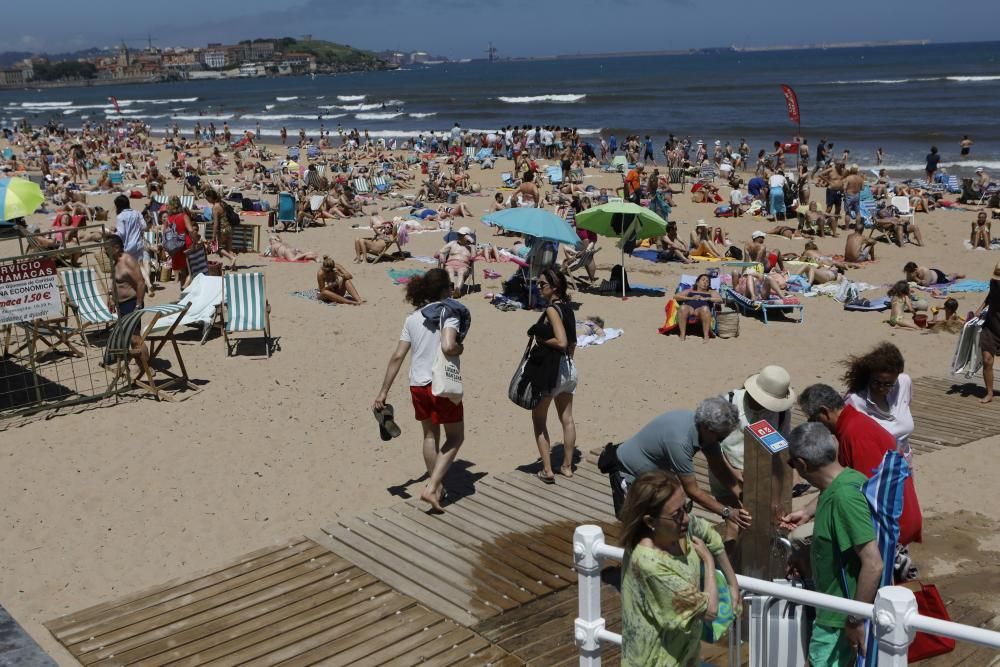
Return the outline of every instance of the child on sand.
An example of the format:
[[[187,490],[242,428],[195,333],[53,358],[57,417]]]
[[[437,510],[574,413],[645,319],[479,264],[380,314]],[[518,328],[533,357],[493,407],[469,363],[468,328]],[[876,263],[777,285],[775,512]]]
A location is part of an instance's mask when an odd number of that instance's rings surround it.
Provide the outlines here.
[[[888,322],[891,326],[906,329],[921,329],[912,321],[904,320],[905,312],[913,312],[914,308],[911,300],[909,282],[901,280],[896,282],[888,291],[888,295],[890,298],[890,316]]]

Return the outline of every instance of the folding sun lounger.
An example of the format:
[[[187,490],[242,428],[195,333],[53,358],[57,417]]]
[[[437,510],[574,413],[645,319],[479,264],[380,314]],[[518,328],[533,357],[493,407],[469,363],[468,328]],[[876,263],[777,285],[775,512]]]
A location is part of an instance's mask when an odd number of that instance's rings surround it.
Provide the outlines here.
[[[804,322],[804,306],[800,304],[790,304],[779,301],[754,301],[740,294],[731,288],[724,285],[719,289],[724,299],[746,315],[752,315],[761,314],[765,324],[769,324],[769,313],[779,312],[786,313],[798,311],[799,316],[798,323]]]

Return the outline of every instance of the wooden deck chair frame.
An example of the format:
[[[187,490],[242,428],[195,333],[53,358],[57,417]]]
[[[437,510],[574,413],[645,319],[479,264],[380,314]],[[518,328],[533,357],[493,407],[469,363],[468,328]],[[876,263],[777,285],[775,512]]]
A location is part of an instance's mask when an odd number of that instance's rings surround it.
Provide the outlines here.
[[[396,248],[400,256],[404,255],[403,251],[399,242],[398,235],[398,231],[394,229],[392,241],[386,243],[382,251],[372,260],[367,258],[371,255],[375,255],[375,253],[366,253],[366,263],[378,263],[387,255],[392,247]]]
[[[564,266],[560,264],[560,270],[568,280],[572,280],[578,285],[585,285],[590,286],[589,282],[575,275],[574,272],[584,268],[594,257],[601,248],[595,245],[579,253],[569,265]]]
[[[102,299],[97,288],[97,274],[94,268],[79,268],[65,269],[59,273],[66,299],[65,304],[65,311],[67,318],[71,311],[76,322],[76,329],[84,345],[88,344],[85,334],[88,328],[104,325],[105,329],[110,328],[118,318],[116,314],[112,313]],[[83,280],[76,280],[79,276]]]
[[[163,392],[169,389],[198,389],[190,380],[175,335],[176,328],[191,305],[165,304],[135,311],[120,319],[109,338],[105,358],[106,363],[114,364],[114,376],[110,384],[113,390],[136,387],[150,394],[157,400],[175,401],[173,397]],[[138,347],[149,344],[149,358],[145,367],[140,366],[133,377],[131,367],[133,345],[132,336],[139,336]],[[170,344],[180,372],[176,372],[168,368],[153,369],[153,362],[162,358],[163,349]],[[169,328],[157,333],[151,333],[161,317],[174,314],[178,315]],[[156,375],[166,375],[165,379],[157,379]],[[144,323],[140,322],[144,315],[148,320]]]
[[[226,348],[226,357],[231,356],[233,350],[236,346],[230,346],[230,334],[263,331],[267,356],[270,359],[272,346],[272,338],[270,332],[270,317],[271,307],[267,299],[266,282],[266,276],[261,271],[251,273],[228,273],[223,276],[223,296],[219,314],[221,327]],[[242,276],[260,276],[261,296],[264,308],[263,329],[241,329],[237,331],[230,331],[230,322],[233,315],[232,310],[229,305],[228,291],[231,280],[238,280]]]
[[[39,359],[50,352],[57,352],[64,351],[77,358],[83,357],[84,353],[73,345],[71,338],[76,332],[73,328],[66,326],[67,318],[65,316],[49,319],[40,319],[27,322],[16,323],[5,328],[6,332],[4,343],[3,356],[16,355],[27,348],[30,361],[33,365],[38,363]],[[24,342],[12,351],[8,349],[13,326],[21,328],[26,332],[27,336]],[[45,348],[40,351],[39,344]]]

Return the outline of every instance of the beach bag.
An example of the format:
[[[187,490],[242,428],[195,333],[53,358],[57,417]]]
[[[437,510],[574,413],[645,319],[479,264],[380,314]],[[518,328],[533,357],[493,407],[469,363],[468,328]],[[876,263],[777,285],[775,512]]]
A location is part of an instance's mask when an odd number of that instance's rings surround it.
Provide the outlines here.
[[[627,274],[622,265],[614,265],[611,271],[610,282],[611,290],[617,293],[622,291],[622,282],[624,279],[624,290],[629,291],[631,290],[628,279]]]
[[[432,367],[432,394],[437,397],[446,398],[456,405],[462,402],[464,391],[460,363],[460,357],[446,354],[439,345]]]
[[[541,392],[536,390],[524,372],[529,360],[532,342],[530,338],[521,359],[511,379],[508,390],[508,397],[514,404],[526,410],[530,410],[537,406],[541,397]]]
[[[165,230],[163,240],[163,248],[168,254],[173,255],[185,249],[186,243],[186,235],[179,233],[173,224],[167,224]]]
[[[735,309],[726,307],[716,315],[717,329],[716,336],[723,339],[735,338],[739,336],[740,322],[740,318],[739,314]]]
[[[743,261],[743,253],[742,249],[734,245],[728,248],[726,252],[726,257],[739,261]]]
[[[956,643],[954,639],[922,632],[917,632],[908,649],[907,660],[911,663],[948,653],[954,650]],[[912,585],[904,585],[913,591],[920,615],[947,621],[951,620],[942,597],[934,584],[925,584],[914,581]],[[918,590],[912,586],[919,586]]]
[[[227,203],[223,203],[223,207],[227,222],[232,226],[236,226],[241,224],[241,219],[239,215],[232,206]]]

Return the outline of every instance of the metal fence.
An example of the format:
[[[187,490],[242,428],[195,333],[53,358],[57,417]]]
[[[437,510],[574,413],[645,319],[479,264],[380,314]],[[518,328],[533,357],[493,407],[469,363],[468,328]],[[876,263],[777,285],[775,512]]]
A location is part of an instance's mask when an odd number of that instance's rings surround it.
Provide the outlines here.
[[[874,605],[748,577],[736,575],[741,590],[757,595],[771,596],[811,607],[853,615],[871,620],[878,644],[878,667],[905,667],[908,663],[907,652],[916,632],[919,631],[1000,649],[1000,633],[989,630],[920,615],[913,592],[906,588],[894,586],[883,587],[878,591]],[[622,636],[607,630],[601,612],[601,569],[605,560],[622,561],[624,549],[605,544],[602,528],[594,525],[583,525],[576,528],[573,539],[575,568],[578,573],[579,606],[574,631],[579,650],[581,667],[599,667],[601,663],[601,642],[622,645]],[[754,662],[755,646],[750,643],[751,664],[764,664]],[[751,618],[751,623],[767,622],[764,618]],[[750,637],[762,636],[751,626]],[[795,667],[782,665],[772,667]]]
[[[27,417],[49,409],[73,406],[110,397],[114,392],[112,371],[101,364],[109,323],[88,321],[85,303],[79,305],[66,291],[67,280],[86,278],[87,295],[107,305],[112,294],[113,278],[105,243],[96,242],[46,249],[47,233],[23,235],[20,239],[22,254],[0,259],[0,429],[10,426],[16,417]]]

